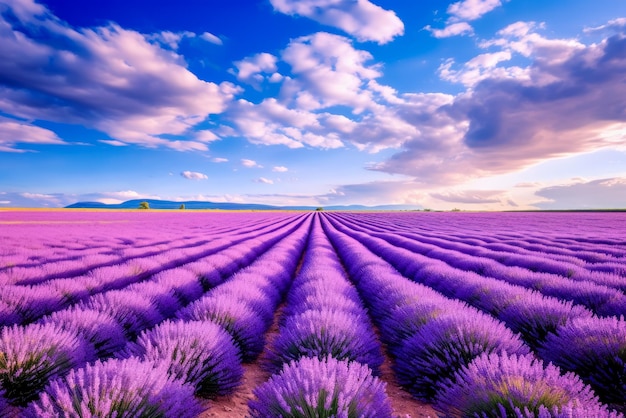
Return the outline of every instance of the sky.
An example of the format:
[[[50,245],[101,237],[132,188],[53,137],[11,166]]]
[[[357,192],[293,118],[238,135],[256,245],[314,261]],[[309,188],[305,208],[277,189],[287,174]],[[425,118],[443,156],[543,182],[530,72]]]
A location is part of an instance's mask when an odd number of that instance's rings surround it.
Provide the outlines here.
[[[626,207],[626,2],[622,0],[370,0],[123,0],[91,2],[68,0],[0,0],[0,207],[61,207],[81,200],[110,203],[149,198],[314,206],[399,204],[438,210],[588,209]]]

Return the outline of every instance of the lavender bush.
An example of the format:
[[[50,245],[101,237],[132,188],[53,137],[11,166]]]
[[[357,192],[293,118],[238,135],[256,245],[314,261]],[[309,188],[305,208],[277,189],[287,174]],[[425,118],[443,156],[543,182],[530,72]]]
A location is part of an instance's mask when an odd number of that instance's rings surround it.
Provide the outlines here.
[[[409,390],[412,394],[421,399],[431,399],[436,393],[440,382],[452,376],[456,371],[470,363],[473,359],[485,353],[499,353],[505,351],[512,354],[524,355],[531,353],[518,336],[514,334],[500,322],[488,316],[472,310],[455,312],[434,318],[420,329],[416,334],[404,341],[396,352],[396,359],[394,367],[399,382]]]
[[[358,363],[341,361],[331,358],[322,359],[312,358],[303,358],[300,360],[286,365],[280,373],[272,376],[267,382],[257,387],[254,391],[256,399],[249,402],[249,413],[252,418],[285,417],[300,418],[328,418],[332,417],[343,418],[353,417],[366,418],[391,418],[392,410],[385,391],[385,383],[372,375],[368,367]]]
[[[31,403],[25,411],[25,418],[45,418],[66,417],[71,418],[94,417],[127,417],[190,418],[198,416],[204,410],[193,395],[194,391],[192,387],[170,377],[165,367],[148,362],[143,362],[136,358],[123,360],[110,360],[106,362],[97,362],[82,368],[73,370],[64,378],[55,380],[48,385],[38,400]]]
[[[95,295],[80,305],[86,308],[108,313],[121,325],[128,336],[132,337],[144,329],[148,328],[162,321],[163,318],[152,301],[147,297],[141,295],[131,291],[117,290]]]
[[[74,333],[66,331],[54,324],[33,324],[25,328],[16,326],[2,329],[0,335],[0,385],[6,392],[5,396],[13,405],[24,405],[29,401],[35,398],[38,392],[43,389],[50,379],[65,373],[72,368],[82,364],[86,360],[87,350],[83,341]]]
[[[198,395],[209,397],[231,393],[240,383],[243,375],[239,351],[229,334],[220,326],[209,321],[176,322],[166,321],[154,328],[141,334],[133,348],[135,354],[154,363],[164,364],[172,377],[191,384]]]
[[[226,298],[214,297],[210,294],[177,312],[177,318],[184,320],[203,321],[211,321],[221,326],[229,332],[240,349],[243,361],[250,361],[256,358],[263,351],[265,325],[263,321],[255,311],[250,308],[243,302],[232,302]]]
[[[316,357],[320,359],[330,357],[340,360],[355,361],[367,365],[376,372],[383,362],[379,344],[374,335],[367,319],[343,312],[310,310],[301,314],[288,318],[279,331],[279,335],[275,340],[269,358],[270,369],[274,372],[278,372],[283,364],[304,357]]]
[[[551,364],[545,365],[531,355],[484,354],[455,374],[454,378],[444,382],[435,402],[435,407],[446,417],[458,416],[471,417],[542,417],[569,416],[567,411],[576,416],[593,411],[601,414],[586,416],[597,418],[609,415],[608,409],[602,407],[590,388],[583,383],[576,375],[569,373],[562,375],[559,369]]]
[[[597,395],[605,402],[626,405],[626,323],[623,318],[580,318],[573,320],[564,326],[558,329],[556,334],[549,335],[545,342],[539,350],[540,355],[546,360],[552,362],[566,370],[573,371],[594,388]]]
[[[55,324],[66,331],[76,333],[83,339],[90,344],[96,357],[103,357],[108,356],[121,349],[125,346],[126,342],[124,331],[120,325],[108,313],[77,307],[59,311],[43,318],[39,321],[44,324]]]

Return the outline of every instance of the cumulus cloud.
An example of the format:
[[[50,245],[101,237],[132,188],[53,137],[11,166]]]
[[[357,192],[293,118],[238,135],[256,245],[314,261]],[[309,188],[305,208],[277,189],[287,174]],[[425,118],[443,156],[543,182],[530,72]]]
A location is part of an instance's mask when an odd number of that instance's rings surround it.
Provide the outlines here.
[[[469,83],[470,89],[438,107],[422,112],[408,104],[395,112],[419,128],[420,133],[405,142],[402,151],[372,169],[414,176],[418,179],[443,184],[461,183],[469,178],[512,172],[548,159],[588,152],[607,147],[626,147],[626,117],[623,112],[626,90],[623,75],[626,71],[626,33],[618,33],[598,43],[586,45],[575,39],[548,39],[536,32],[542,26],[528,23],[518,23],[504,28],[496,39],[484,43],[484,48],[499,48],[505,54],[483,56],[475,66],[485,71],[476,83]],[[505,65],[500,72],[492,70],[507,62],[508,53],[515,57],[522,56],[531,63],[517,73]]]
[[[274,184],[274,181],[270,179],[268,179],[264,177],[259,177],[259,178],[254,180],[254,182],[266,184]]]
[[[454,19],[470,21],[478,19],[485,14],[502,5],[501,0],[464,0],[452,4],[448,7],[447,12]]]
[[[20,148],[15,148],[16,144],[64,144],[66,143],[53,132],[47,129],[29,124],[8,119],[0,118],[0,152],[25,152]]]
[[[276,63],[278,58],[268,53],[259,53],[239,61],[233,62],[237,70],[232,72],[236,75],[238,80],[258,86],[266,77],[266,75],[271,75],[273,78],[277,68]]]
[[[212,162],[217,163],[222,163],[230,161],[226,158],[219,157],[215,157],[211,159]]]
[[[181,171],[181,176],[187,179],[194,180],[204,180],[208,179],[208,175],[199,172],[187,171],[183,171],[182,173]]]
[[[384,9],[367,0],[270,0],[275,10],[285,14],[304,16],[322,24],[338,28],[351,35],[361,42],[372,41],[382,44],[388,43],[396,37],[404,33],[404,26],[402,22],[393,11]]]
[[[217,36],[209,32],[205,32],[200,35],[200,38],[210,43],[212,43],[218,45],[223,45],[223,41]]]
[[[540,208],[545,209],[622,209],[626,208],[626,178],[609,178],[590,181],[579,182],[543,188],[535,192],[536,195],[548,200],[534,205]]]
[[[470,35],[474,33],[472,26],[466,22],[454,22],[441,29],[432,28],[430,25],[425,26],[424,29],[432,33],[435,38],[445,38],[454,36],[465,35]]]
[[[256,162],[256,161],[249,159],[241,159],[241,164],[246,167],[251,168],[261,168],[263,167]]]
[[[231,134],[245,137],[252,143],[270,145],[284,145],[291,148],[300,148],[306,146],[328,149],[343,147],[346,140],[352,142],[360,149],[376,150],[401,145],[415,129],[385,107],[386,103],[403,103],[392,88],[377,83],[375,79],[381,75],[379,66],[367,64],[372,57],[369,52],[356,49],[348,38],[326,33],[317,33],[292,40],[281,55],[282,60],[291,66],[291,76],[283,80],[279,98],[267,98],[257,104],[242,99],[232,103],[227,113],[235,128]],[[337,106],[344,106],[352,110],[354,117],[326,112]]]
[[[288,168],[283,166],[274,166],[272,170],[272,171],[277,172],[287,172],[288,170]]]
[[[113,140],[150,147],[168,147],[178,150],[207,150],[203,142],[186,139],[186,135],[209,115],[222,112],[238,89],[227,83],[217,84],[200,80],[186,68],[185,60],[170,48],[184,35],[163,33],[152,36],[125,29],[115,24],[93,28],[74,28],[59,19],[43,6],[28,0],[12,2],[0,12],[0,41],[3,46],[0,50],[0,107],[7,113],[26,119],[90,125],[108,134]]]
[[[446,26],[442,29],[432,28],[429,24],[423,28],[431,33],[435,38],[444,38],[462,35],[472,35],[474,32],[472,26],[467,22],[477,20],[485,14],[502,5],[501,0],[464,0],[451,4],[447,9],[447,13],[450,15],[446,22]]]

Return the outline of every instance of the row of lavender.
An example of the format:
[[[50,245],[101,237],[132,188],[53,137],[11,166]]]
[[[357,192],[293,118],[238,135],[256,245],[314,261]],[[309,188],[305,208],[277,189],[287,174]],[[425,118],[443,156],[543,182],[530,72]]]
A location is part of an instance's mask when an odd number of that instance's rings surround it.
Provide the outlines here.
[[[450,298],[460,300],[498,319],[514,332],[518,333],[535,354],[544,360],[552,362],[565,370],[574,372],[592,387],[601,400],[609,404],[626,405],[626,323],[623,316],[599,317],[597,313],[568,301],[575,300],[575,296],[558,299],[498,278],[480,275],[451,266],[453,257],[449,257],[450,264],[436,258],[430,258],[410,249],[414,249],[411,240],[392,234],[379,234],[371,231],[367,222],[354,222],[356,216],[332,215],[328,217],[329,226],[361,243],[369,250],[383,258],[406,277],[431,288]],[[615,296],[617,313],[624,315],[623,294],[620,290]],[[398,328],[410,330],[409,324],[405,323]],[[351,269],[354,260],[344,260]],[[374,318],[384,317],[383,313],[375,313]],[[347,244],[336,246],[340,252]],[[429,336],[436,331],[427,329]],[[394,229],[388,224],[388,230]]]
[[[186,245],[178,240],[170,241],[170,245],[159,248],[143,248],[140,254],[135,249],[130,256],[127,251],[112,262],[85,265],[83,270],[72,270],[49,277],[50,266],[58,265],[56,260],[38,266],[5,268],[0,275],[15,277],[16,271],[29,278],[2,287],[3,291],[0,297],[0,326],[29,323],[47,314],[75,304],[101,292],[121,288],[181,265],[190,265],[196,274],[215,271],[202,263],[202,259],[220,250],[222,256],[229,257],[233,263],[245,263],[248,256],[244,256],[233,246],[244,241],[263,238],[266,234],[275,232],[291,220],[273,220],[265,225],[254,225],[234,229],[228,233],[221,231],[208,231],[202,238],[196,237],[187,240]],[[209,274],[205,279],[210,283],[212,278]],[[166,235],[159,229],[158,235]],[[13,239],[4,242],[12,243]],[[157,236],[160,241],[164,238]],[[56,234],[60,232],[57,227]]]
[[[195,416],[202,410],[193,395],[211,396],[230,392],[241,379],[241,361],[253,360],[263,347],[263,333],[273,318],[273,312],[293,274],[308,231],[308,216],[282,218],[282,226],[277,228],[273,221],[256,233],[262,240],[251,234],[237,244],[174,269],[165,270],[138,280],[120,290],[110,290],[87,297],[76,304],[45,317],[35,324],[2,328],[0,342],[0,380],[3,390],[0,399],[21,407],[31,402],[22,413],[28,416],[107,416],[123,410],[129,417],[163,413],[167,416]],[[213,345],[206,345],[206,338],[212,336]],[[113,355],[119,359],[106,360]]]
[[[350,283],[334,250],[323,231],[318,217],[313,223],[303,264],[289,291],[281,314],[278,334],[272,342],[265,360],[265,368],[273,374],[269,381],[255,389],[256,399],[250,402],[250,415],[254,418],[281,417],[330,417],[349,416],[391,418],[392,410],[385,392],[385,384],[376,377],[383,360],[380,343],[376,339],[369,317],[354,286]]]

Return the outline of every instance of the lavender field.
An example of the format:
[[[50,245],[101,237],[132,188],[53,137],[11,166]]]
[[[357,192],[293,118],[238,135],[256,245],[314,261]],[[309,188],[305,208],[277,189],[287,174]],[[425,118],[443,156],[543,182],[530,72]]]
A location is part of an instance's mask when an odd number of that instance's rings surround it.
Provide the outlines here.
[[[626,400],[626,213],[471,213],[399,212],[377,213],[317,212],[1,211],[0,216],[0,417],[208,417],[212,416],[289,417],[556,417],[624,417]],[[397,384],[422,409],[410,411],[398,409]],[[252,367],[262,371],[262,381],[249,387]],[[239,396],[244,412],[221,406]]]

